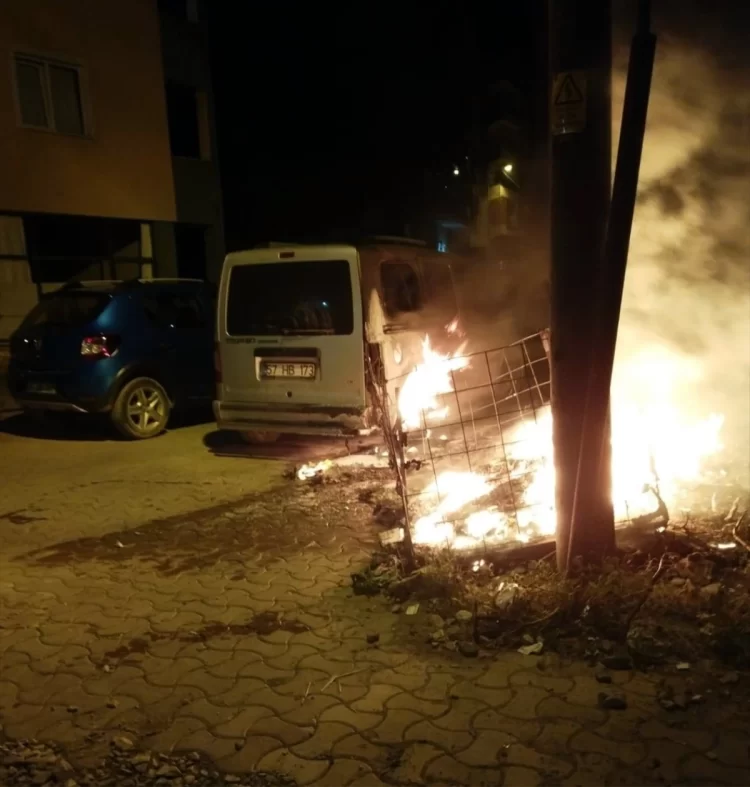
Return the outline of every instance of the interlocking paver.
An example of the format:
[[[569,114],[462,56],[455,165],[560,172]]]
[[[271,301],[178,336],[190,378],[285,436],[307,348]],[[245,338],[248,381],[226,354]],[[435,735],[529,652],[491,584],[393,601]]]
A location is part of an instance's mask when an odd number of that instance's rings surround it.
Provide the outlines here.
[[[433,723],[440,728],[448,730],[458,731],[471,730],[471,720],[479,713],[487,709],[487,705],[476,700],[464,699],[456,699],[450,705],[450,709],[444,714],[433,719]]]
[[[431,718],[442,716],[450,709],[450,703],[446,700],[441,702],[419,699],[407,692],[401,692],[390,699],[386,701],[386,707],[390,710],[395,710],[404,709],[418,713],[424,717]]]
[[[450,756],[444,754],[425,765],[424,776],[428,782],[449,785],[459,784],[466,785],[471,784],[474,780],[474,769],[458,761]],[[488,785],[502,785],[502,775],[499,769],[488,772]]]
[[[72,488],[60,462],[16,442],[25,471],[9,466],[14,510],[33,503],[45,521],[0,529],[0,711],[6,733],[63,742],[73,750],[95,752],[85,737],[93,732],[125,734],[152,749],[198,748],[217,760],[222,769],[241,773],[254,767],[280,771],[305,784],[371,785],[425,783],[503,785],[692,782],[740,784],[750,766],[745,736],[748,719],[740,697],[707,693],[707,703],[679,714],[667,714],[658,707],[659,674],[616,671],[612,681],[627,697],[628,709],[609,713],[597,706],[601,689],[589,666],[548,655],[539,658],[510,653],[475,659],[441,655],[407,637],[408,619],[393,615],[384,599],[352,596],[350,574],[369,560],[369,536],[350,527],[351,512],[341,529],[322,503],[331,488],[292,484],[261,499],[249,497],[250,487],[279,477],[280,468],[195,455],[177,431],[150,445],[64,443],[67,461],[84,479],[96,452],[105,452],[109,479]],[[259,530],[279,522],[279,532],[294,522],[295,532],[279,550],[256,539]],[[330,524],[316,546],[303,547],[297,531],[324,519]],[[279,630],[252,630],[256,614],[269,611],[283,616]],[[40,478],[34,500],[19,482]],[[6,470],[4,441],[15,440],[0,432],[0,470]],[[680,692],[685,675],[668,678]],[[366,634],[379,633],[378,645],[367,644]],[[290,620],[309,630],[288,630]],[[30,473],[42,461],[45,472]]]
[[[319,783],[339,787],[348,787],[353,784],[364,784],[363,779],[374,776],[369,766],[362,761],[343,758],[338,758],[321,779]]]
[[[416,712],[408,710],[388,710],[381,722],[376,726],[370,730],[364,733],[365,737],[377,743],[388,744],[397,744],[404,741],[404,733],[410,727],[424,719],[422,715]]]
[[[251,771],[256,768],[260,760],[271,752],[284,748],[283,742],[277,738],[259,734],[247,737],[239,750],[219,760],[220,767],[226,771],[239,773]]]
[[[519,741],[525,743],[533,741],[539,734],[543,726],[538,720],[528,720],[513,718],[504,715],[502,711],[497,711],[490,709],[478,713],[474,718],[472,724],[475,730],[493,730],[511,735]]]
[[[609,740],[588,730],[582,730],[572,737],[570,741],[570,747],[572,751],[600,753],[618,760],[627,765],[633,766],[639,764],[646,757],[646,747],[641,741],[626,742]]]
[[[346,705],[336,705],[323,711],[319,717],[319,721],[334,721],[346,724],[356,730],[361,731],[370,729],[381,723],[383,719],[382,714],[356,711]]]
[[[334,757],[339,757],[359,759],[368,762],[377,770],[382,770],[386,764],[391,750],[387,747],[374,744],[362,735],[358,733],[354,733],[338,740],[330,750]]]
[[[513,689],[513,698],[502,707],[502,714],[507,717],[522,720],[532,720],[538,718],[537,709],[542,701],[551,699],[549,694],[545,690],[532,687],[522,687],[524,688]]]
[[[257,722],[270,717],[274,717],[273,711],[268,708],[261,706],[252,706],[245,708],[231,718],[231,719],[213,727],[213,732],[218,735],[233,738],[244,738],[249,730],[255,728]]]
[[[259,770],[279,772],[293,779],[300,785],[306,785],[320,782],[325,773],[331,768],[328,760],[316,760],[304,759],[296,755],[291,750],[279,749],[263,756],[256,766]]]
[[[423,720],[409,727],[404,734],[404,741],[420,741],[434,744],[447,752],[454,753],[468,748],[473,739],[471,734],[467,731],[458,732],[445,730],[438,727],[431,721]]]
[[[393,771],[389,772],[389,778],[398,784],[418,784],[422,782],[422,775],[427,765],[434,760],[445,755],[442,750],[430,744],[422,743],[412,743],[401,754],[398,765]]]

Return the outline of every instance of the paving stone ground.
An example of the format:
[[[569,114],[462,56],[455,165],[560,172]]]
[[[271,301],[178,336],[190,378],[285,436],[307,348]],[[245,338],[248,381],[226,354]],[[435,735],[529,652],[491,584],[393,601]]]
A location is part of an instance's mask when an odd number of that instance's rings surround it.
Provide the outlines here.
[[[588,664],[545,661],[515,653],[491,654],[474,659],[435,652],[409,632],[410,619],[392,613],[389,602],[352,595],[350,574],[367,563],[376,537],[366,508],[353,488],[307,486],[283,480],[280,463],[214,457],[202,444],[209,428],[197,425],[144,444],[101,440],[34,439],[0,432],[0,722],[7,737],[37,739],[64,746],[71,762],[84,766],[101,759],[113,737],[127,735],[140,748],[165,753],[186,750],[204,753],[228,775],[260,770],[284,774],[302,785],[454,784],[459,785],[748,784],[750,712],[743,675],[731,691],[718,687],[703,703],[678,714],[665,712],[655,700],[661,675],[630,672],[614,673],[615,685],[627,700],[627,710],[608,711],[598,708],[599,685]]]

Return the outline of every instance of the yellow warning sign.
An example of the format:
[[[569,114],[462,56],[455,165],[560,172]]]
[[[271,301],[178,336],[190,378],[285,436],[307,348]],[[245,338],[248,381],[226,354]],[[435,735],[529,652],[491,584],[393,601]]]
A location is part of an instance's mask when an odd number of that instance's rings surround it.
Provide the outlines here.
[[[557,74],[554,79],[551,97],[551,110],[550,117],[552,134],[559,135],[582,132],[585,128],[586,124],[587,90],[587,76],[585,71],[571,71]]]

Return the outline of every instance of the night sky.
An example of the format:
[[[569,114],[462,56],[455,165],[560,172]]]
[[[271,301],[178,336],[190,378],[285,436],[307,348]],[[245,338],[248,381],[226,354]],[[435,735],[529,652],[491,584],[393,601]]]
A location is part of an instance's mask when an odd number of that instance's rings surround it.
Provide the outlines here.
[[[473,13],[471,5],[354,4],[321,11],[321,4],[247,4],[244,11],[214,4],[210,27],[228,244],[231,250],[265,240],[302,240],[326,230],[403,233],[404,225],[422,218],[428,171],[451,181],[453,163],[465,154],[474,94],[485,95],[489,82],[507,78],[522,85],[532,79],[530,10],[534,3],[497,3]]]

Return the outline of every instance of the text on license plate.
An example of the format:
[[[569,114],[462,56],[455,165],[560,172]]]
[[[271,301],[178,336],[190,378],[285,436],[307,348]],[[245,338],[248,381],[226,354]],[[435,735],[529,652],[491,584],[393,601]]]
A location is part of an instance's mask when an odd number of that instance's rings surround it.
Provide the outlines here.
[[[260,365],[260,376],[263,378],[290,378],[313,379],[316,375],[316,364],[312,363],[290,363],[262,362]]]

